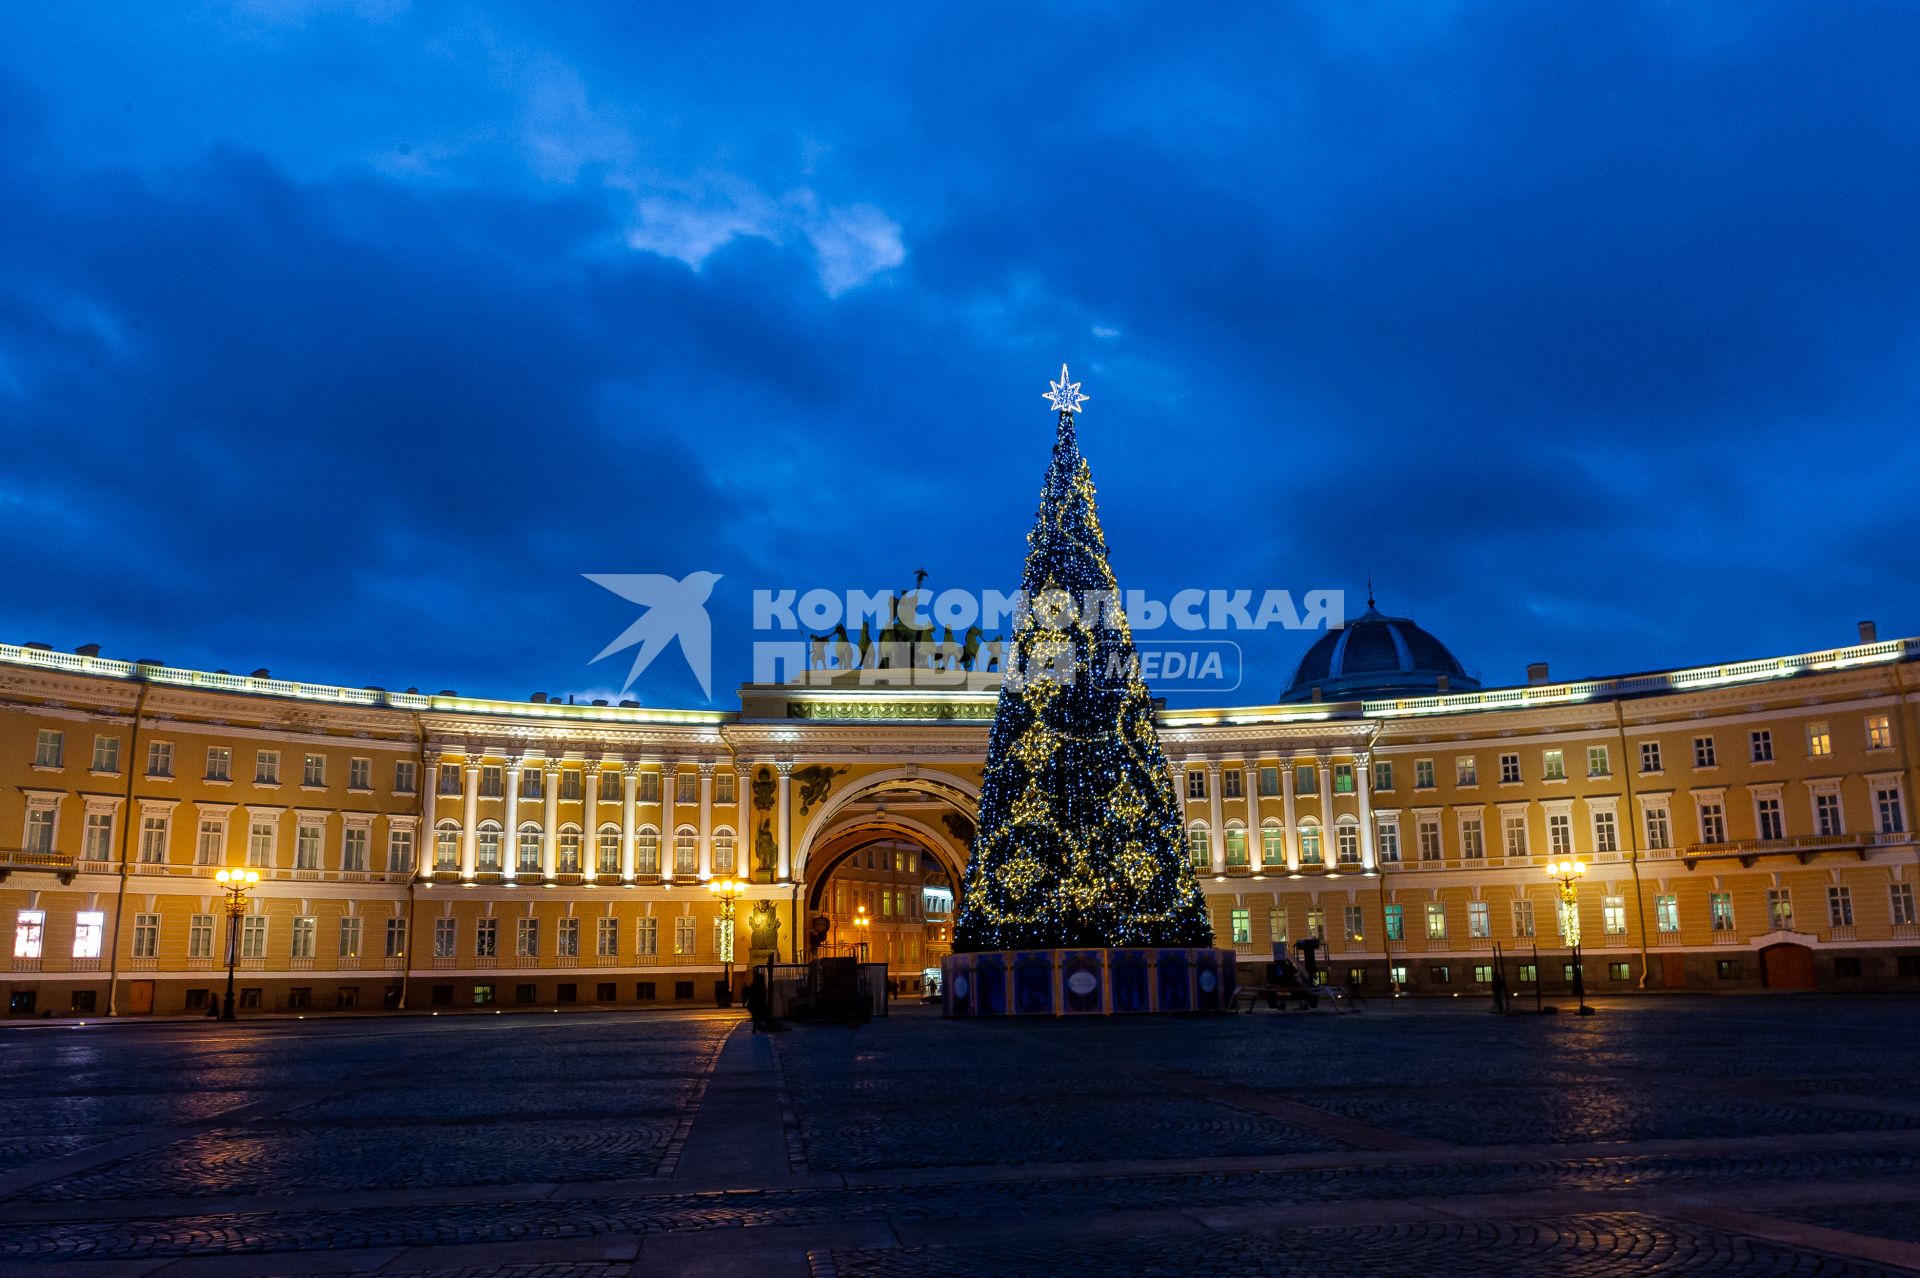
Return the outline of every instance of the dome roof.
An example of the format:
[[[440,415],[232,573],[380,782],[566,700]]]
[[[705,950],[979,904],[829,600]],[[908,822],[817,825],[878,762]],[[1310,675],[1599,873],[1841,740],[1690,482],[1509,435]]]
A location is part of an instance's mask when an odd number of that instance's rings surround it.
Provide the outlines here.
[[[1439,692],[1443,675],[1449,692],[1479,690],[1481,682],[1469,673],[1443,642],[1408,619],[1381,614],[1370,597],[1367,612],[1320,636],[1302,657],[1280,698],[1282,702],[1312,701],[1318,687],[1321,700],[1330,701],[1433,695]]]

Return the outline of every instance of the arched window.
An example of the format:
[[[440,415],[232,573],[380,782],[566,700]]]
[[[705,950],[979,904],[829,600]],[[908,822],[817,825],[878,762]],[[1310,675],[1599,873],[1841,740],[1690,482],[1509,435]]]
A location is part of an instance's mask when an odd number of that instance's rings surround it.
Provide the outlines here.
[[[519,873],[539,873],[541,869],[541,827],[536,823],[528,822],[521,825],[518,835],[517,845],[518,849],[517,868]]]
[[[571,874],[581,873],[581,835],[577,826],[569,824],[562,827],[558,838],[557,857],[557,872]]]
[[[501,868],[501,843],[502,831],[497,823],[488,820],[478,828],[476,842],[476,869],[485,872],[498,872]]]
[[[597,873],[603,876],[620,874],[620,831],[618,825],[606,824],[601,827],[598,837]]]
[[[1324,864],[1322,849],[1322,833],[1317,823],[1310,819],[1302,823],[1299,833],[1300,843],[1300,861],[1302,865],[1319,866]]]
[[[679,875],[690,875],[696,873],[698,868],[697,847],[697,835],[692,826],[682,826],[676,833],[674,848],[674,874]]]
[[[650,826],[641,828],[636,837],[636,875],[657,876],[660,872],[660,838],[657,831]]]
[[[1247,832],[1239,821],[1229,822],[1225,832],[1226,862],[1229,867],[1247,868],[1249,864],[1249,853]]]
[[[1203,869],[1211,866],[1211,849],[1209,833],[1205,823],[1195,821],[1189,828],[1187,838],[1190,859],[1195,866]]]
[[[723,827],[713,834],[713,869],[715,873],[733,874],[735,868],[734,861],[734,836],[731,829]]]
[[[1284,867],[1286,863],[1284,832],[1278,821],[1270,819],[1263,824],[1261,831],[1262,859],[1263,865],[1267,867]]]
[[[451,820],[438,822],[435,828],[434,857],[434,870],[439,871],[455,871],[459,870],[460,830],[458,823]]]

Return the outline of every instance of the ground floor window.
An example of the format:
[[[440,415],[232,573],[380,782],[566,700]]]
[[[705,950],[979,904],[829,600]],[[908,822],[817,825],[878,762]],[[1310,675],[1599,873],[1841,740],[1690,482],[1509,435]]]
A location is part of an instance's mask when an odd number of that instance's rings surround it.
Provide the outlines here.
[[[1608,969],[1610,979],[1614,981],[1625,981],[1630,979],[1631,975],[1630,964],[1623,962],[1610,963]]]
[[[1719,979],[1724,980],[1735,980],[1739,978],[1741,973],[1741,963],[1739,959],[1719,959],[1716,964],[1716,972]]]
[[[491,1005],[494,1001],[494,987],[490,984],[477,984],[473,987],[472,1000],[474,1005],[478,1006]]]

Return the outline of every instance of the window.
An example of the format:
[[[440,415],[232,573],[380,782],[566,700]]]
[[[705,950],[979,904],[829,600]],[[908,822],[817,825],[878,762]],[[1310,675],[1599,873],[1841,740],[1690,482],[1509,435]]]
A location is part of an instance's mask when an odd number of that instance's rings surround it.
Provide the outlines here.
[[[316,952],[317,920],[316,916],[298,916],[293,919],[291,946],[291,956],[296,959],[312,959]]]
[[[173,747],[171,743],[155,741],[149,743],[147,758],[147,775],[152,778],[171,778],[173,774]]]
[[[636,955],[641,956],[653,956],[658,954],[658,919],[650,917],[638,919],[636,925]]]
[[[1680,924],[1678,914],[1677,896],[1672,894],[1660,894],[1655,897],[1657,930],[1664,934],[1674,934],[1680,932]]]
[[[1429,980],[1432,985],[1444,985],[1449,984],[1451,979],[1450,966],[1437,964],[1429,965]]]
[[[316,824],[302,823],[297,827],[295,869],[300,870],[318,870],[321,866],[323,832],[322,827]]]
[[[1251,944],[1250,910],[1242,908],[1231,910],[1230,921],[1232,944]]]
[[[1334,793],[1339,794],[1350,794],[1355,792],[1355,776],[1352,764],[1341,763],[1334,766]]]
[[[1832,744],[1830,731],[1827,722],[1813,722],[1806,726],[1808,756],[1814,758],[1826,757],[1832,754]]]
[[[460,832],[457,824],[449,820],[439,823],[435,830],[434,855],[434,871],[457,871],[459,867],[460,845]]]
[[[256,752],[255,761],[254,784],[264,786],[278,786],[280,779],[279,767],[280,757],[278,750],[261,750]]]
[[[1336,851],[1338,863],[1344,865],[1355,865],[1360,863],[1358,828],[1351,824],[1344,824],[1336,829]]]
[[[619,927],[617,918],[603,917],[596,921],[596,956],[603,958],[614,958],[619,956],[619,945],[618,941]]]
[[[1400,941],[1404,939],[1404,919],[1403,906],[1389,903],[1385,907],[1384,913],[1385,923],[1385,936],[1388,941]]]
[[[1914,925],[1916,921],[1915,898],[1912,885],[1904,881],[1890,885],[1890,910],[1891,922],[1895,925]]]
[[[1605,896],[1603,900],[1603,930],[1605,934],[1615,936],[1624,935],[1627,929],[1627,925],[1624,898],[1620,896]]]
[[[1321,830],[1317,826],[1309,825],[1300,829],[1300,860],[1303,865],[1319,866],[1323,863]]]
[[[1693,742],[1694,767],[1704,769],[1717,767],[1716,748],[1714,738],[1710,735],[1694,737]]]
[[[1769,888],[1767,892],[1768,914],[1772,929],[1792,931],[1794,920],[1794,913],[1789,889],[1781,888]]]
[[[1274,943],[1284,946],[1288,940],[1288,925],[1286,912],[1284,908],[1271,908],[1269,912],[1269,930],[1270,940]]]
[[[1588,777],[1593,778],[1604,778],[1611,775],[1609,749],[1605,746],[1590,746],[1587,753],[1588,763]]]
[[[1618,834],[1616,816],[1612,810],[1600,810],[1593,813],[1593,825],[1594,849],[1596,853],[1612,853],[1618,851]]]
[[[623,788],[622,773],[614,771],[602,771],[598,773],[599,796],[602,801],[623,801]]]
[[[1393,787],[1393,773],[1391,761],[1375,761],[1372,766],[1372,788],[1376,791],[1391,791]]]
[[[356,915],[349,915],[341,918],[339,925],[338,956],[343,959],[358,959],[361,955],[363,921],[361,917]]]
[[[675,777],[676,802],[681,804],[696,803],[698,799],[698,777],[696,773],[683,771],[677,773]]]
[[[1563,750],[1550,749],[1543,752],[1543,779],[1550,781],[1566,780]]]
[[[1210,866],[1210,838],[1207,830],[1204,826],[1196,825],[1189,829],[1187,839],[1190,860],[1195,867],[1204,868]]]
[[[96,959],[100,957],[104,932],[104,914],[96,910],[77,913],[72,956],[79,959]]]
[[[475,954],[477,958],[489,958],[498,956],[498,919],[487,918],[477,921]]]
[[[1472,967],[1472,980],[1475,984],[1484,985],[1491,984],[1493,969],[1492,964],[1477,964]]]
[[[539,922],[537,918],[523,917],[517,920],[515,951],[516,956],[531,957],[539,955]]]
[[[433,956],[437,959],[450,959],[456,955],[456,920],[442,917],[434,920],[433,945]]]
[[[519,788],[521,800],[536,800],[544,798],[544,773],[538,765],[522,767],[519,771]]]
[[[576,770],[569,769],[563,771],[561,775],[561,800],[566,801],[577,801],[582,798],[583,790],[582,773]]]
[[[598,837],[596,867],[597,874],[604,876],[617,876],[620,872],[620,833],[617,827],[609,826],[603,827]],[[731,854],[731,839],[729,835],[729,857]]]
[[[1279,769],[1275,766],[1261,766],[1258,770],[1258,791],[1261,797],[1271,797],[1276,796],[1280,793],[1279,784]]]
[[[1243,828],[1230,828],[1225,831],[1226,860],[1229,867],[1247,867],[1249,863],[1247,833]]]
[[[212,782],[227,782],[231,780],[231,749],[227,747],[208,747],[206,754],[206,767],[205,780]]]
[[[527,823],[522,825],[517,836],[517,848],[516,871],[523,874],[538,874],[542,867],[542,834],[538,825]]]
[[[1522,897],[1512,902],[1513,930],[1515,938],[1530,938],[1535,936],[1535,914],[1533,902]]]
[[[43,957],[45,914],[43,910],[20,910],[17,914],[13,954],[14,958],[37,960]]]
[[[246,915],[242,920],[240,943],[240,955],[241,959],[263,960],[266,952],[268,921],[264,915]]]
[[[304,756],[303,785],[311,787],[324,787],[326,783],[325,775],[326,771],[324,756],[319,754],[308,754]]]
[[[1186,773],[1186,797],[1190,800],[1200,800],[1206,798],[1206,775],[1203,771],[1196,769],[1188,769]]]
[[[695,921],[692,917],[682,916],[675,919],[674,950],[675,955],[685,956],[694,954],[696,941]]]
[[[659,835],[653,830],[649,828],[640,831],[636,838],[636,873],[640,875],[659,875]]]
[[[1889,716],[1882,714],[1868,716],[1866,720],[1867,746],[1869,750],[1889,750],[1893,745]]]
[[[1428,902],[1425,907],[1425,916],[1426,936],[1436,939],[1445,938],[1447,934],[1447,922],[1444,904],[1440,902]]]
[[[159,864],[165,862],[168,830],[168,818],[164,815],[149,813],[142,817],[139,848],[139,861],[148,864]]]
[[[1528,855],[1528,840],[1525,813],[1512,812],[1503,814],[1502,822],[1504,855],[1511,857],[1523,857]]]
[[[406,952],[406,921],[400,917],[390,917],[385,921],[384,938],[384,957],[391,959],[403,958]]]
[[[103,773],[117,773],[119,769],[119,752],[120,742],[117,736],[98,735],[94,738],[91,771]]]
[[[499,798],[504,796],[504,769],[499,765],[482,765],[480,772],[480,798]]]
[[[395,762],[393,790],[397,794],[414,794],[417,789],[417,763],[403,760]]]
[[[1415,784],[1418,789],[1433,789],[1435,785],[1435,773],[1433,759],[1420,759],[1415,762]]]
[[[1490,904],[1485,901],[1471,901],[1468,906],[1469,928],[1469,937],[1482,939],[1491,937],[1490,922]]]
[[[52,807],[32,807],[27,812],[25,839],[25,851],[44,854],[53,852],[55,813]]]
[[[1356,905],[1346,905],[1344,909],[1344,927],[1345,937],[1348,943],[1357,944],[1363,941],[1364,927],[1364,916],[1363,907]]]
[[[688,875],[696,873],[698,867],[697,844],[697,836],[691,827],[683,827],[676,836],[675,845],[675,874]]]
[[[1714,931],[1719,932],[1733,931],[1734,926],[1733,903],[1731,893],[1726,891],[1716,891],[1710,893],[1709,899],[1711,926]]]
[[[1317,793],[1317,773],[1315,768],[1309,764],[1295,765],[1295,790],[1298,795],[1313,795]]]
[[[1760,729],[1750,732],[1751,761],[1755,763],[1768,763],[1774,760],[1773,742],[1770,730]]]
[[[1876,811],[1880,832],[1884,834],[1902,833],[1905,828],[1902,798],[1899,786],[1895,784],[1878,784],[1874,787]]]
[[[1536,965],[1529,963],[1519,964],[1517,971],[1517,984],[1527,985],[1536,984],[1538,979]]]
[[[1716,961],[1716,972],[1719,980],[1736,980],[1740,978],[1741,972],[1741,963],[1739,959],[1721,959]]]
[[[1642,773],[1661,773],[1663,769],[1661,746],[1658,741],[1647,741],[1640,744],[1640,769]]]
[[[1376,839],[1379,859],[1384,862],[1398,862],[1400,858],[1397,821],[1381,817],[1377,822]]]
[[[1408,982],[1408,968],[1403,964],[1395,964],[1390,967],[1389,974],[1389,983],[1396,989],[1405,987]]]
[[[571,827],[566,827],[560,832],[557,843],[558,873],[576,874],[581,872],[581,837],[579,831]]]
[[[1502,784],[1516,784],[1521,781],[1520,758],[1517,753],[1501,754],[1499,758],[1500,774],[1500,780]]]
[[[722,773],[715,777],[714,803],[722,805],[737,803],[736,790],[736,776],[731,773]]]
[[[223,819],[202,819],[199,825],[195,860],[197,865],[221,865],[224,861],[224,843],[225,823]]]
[[[1485,854],[1484,832],[1482,819],[1478,817],[1462,818],[1460,823],[1462,854],[1466,859],[1482,859]]]
[[[369,868],[370,830],[363,826],[346,827],[343,837],[342,871],[366,872]]]
[[[187,954],[190,959],[207,959],[212,957],[215,932],[215,916],[211,914],[195,914],[190,917]]]
[[[492,984],[475,984],[472,991],[472,1001],[474,1006],[485,1006],[492,1005],[495,1000],[495,992]]]
[[[1780,798],[1768,795],[1756,798],[1755,803],[1758,838],[1765,840],[1776,840],[1784,838],[1784,830]]]
[[[1646,841],[1649,849],[1658,850],[1671,848],[1671,836],[1669,812],[1664,805],[1649,805],[1645,811]]]
[[[1840,797],[1837,792],[1825,791],[1814,794],[1816,834],[1826,836],[1840,835],[1844,832]]]
[[[250,823],[248,841],[248,865],[263,868],[272,866],[277,825],[275,821],[257,820]]]
[[[1475,756],[1456,756],[1456,782],[1459,787],[1477,786],[1477,762]]]
[[[443,796],[457,796],[463,793],[462,769],[459,764],[444,763],[438,766],[438,793]]]
[[[1572,853],[1571,827],[1570,816],[1564,812],[1554,812],[1547,815],[1547,829],[1549,836],[1549,854],[1568,854]]]
[[[1442,837],[1440,823],[1437,817],[1419,817],[1416,822],[1416,834],[1420,859],[1425,862],[1439,861],[1443,855]]]
[[[1631,980],[1631,971],[1630,964],[1626,962],[1613,962],[1608,965],[1609,979],[1617,982]]]
[[[44,768],[59,768],[63,767],[64,747],[64,733],[60,731],[42,729],[37,731],[34,761],[34,766]]]
[[[1831,927],[1851,927],[1854,921],[1850,890],[1847,886],[1836,885],[1827,887],[1827,895],[1829,910],[1829,922]]]
[[[1324,908],[1319,906],[1309,906],[1307,913],[1307,935],[1324,940]]]
[[[112,859],[114,813],[105,811],[90,811],[85,816],[82,859],[96,861],[107,861]]]
[[[1229,768],[1223,775],[1223,797],[1230,798],[1244,798],[1243,774],[1239,768]]]
[[[1261,830],[1262,858],[1263,864],[1268,867],[1283,866],[1286,860],[1284,832],[1276,825],[1265,825]]]
[[[412,872],[415,862],[414,830],[410,828],[397,827],[390,829],[386,871],[391,874]]]
[[[1718,801],[1699,803],[1701,839],[1703,843],[1716,844],[1727,842],[1724,809]]]
[[[637,802],[654,804],[659,802],[661,790],[660,773],[650,771],[639,774]]]

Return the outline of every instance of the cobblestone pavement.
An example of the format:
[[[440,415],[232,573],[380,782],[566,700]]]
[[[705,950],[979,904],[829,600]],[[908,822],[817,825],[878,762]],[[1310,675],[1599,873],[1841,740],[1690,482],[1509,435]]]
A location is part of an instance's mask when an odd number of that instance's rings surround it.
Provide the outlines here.
[[[814,1026],[757,1038],[719,1012],[476,1016],[0,1028],[0,1272],[462,1275],[599,1278],[616,1275],[1169,1274],[1872,1274],[1920,1271],[1920,1105],[1906,1082],[1920,1065],[1920,1000],[1673,999],[1607,1002],[1597,1017],[1492,1017],[1462,1002],[1377,1005],[1362,1016],[1283,1014],[1064,1023],[947,1023],[915,1007],[857,1030]]]

